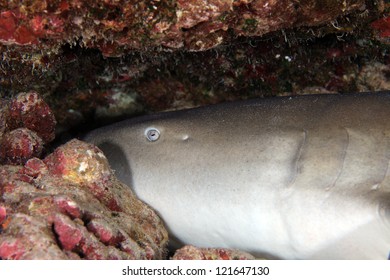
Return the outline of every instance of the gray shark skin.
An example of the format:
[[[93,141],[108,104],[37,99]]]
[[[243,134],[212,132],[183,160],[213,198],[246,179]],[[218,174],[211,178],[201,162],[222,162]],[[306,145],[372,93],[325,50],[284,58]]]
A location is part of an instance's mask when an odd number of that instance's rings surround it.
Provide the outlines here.
[[[390,247],[390,91],[372,94],[320,95],[268,98],[228,103],[181,111],[163,113],[131,119],[98,129],[88,134],[84,140],[95,144],[102,149],[119,179],[130,186],[139,198],[156,210],[167,226],[174,245],[189,244],[204,247],[220,247],[241,249],[257,256],[269,255],[280,259],[388,259]]]

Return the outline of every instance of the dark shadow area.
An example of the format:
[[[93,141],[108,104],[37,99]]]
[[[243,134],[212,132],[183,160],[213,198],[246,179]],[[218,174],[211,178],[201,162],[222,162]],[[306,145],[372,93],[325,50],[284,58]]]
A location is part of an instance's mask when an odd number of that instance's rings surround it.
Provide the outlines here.
[[[112,170],[113,170],[115,175],[120,181],[124,183],[132,189],[133,181],[131,168],[127,159],[124,152],[121,147],[111,142],[103,142],[96,145],[101,149],[108,160]]]

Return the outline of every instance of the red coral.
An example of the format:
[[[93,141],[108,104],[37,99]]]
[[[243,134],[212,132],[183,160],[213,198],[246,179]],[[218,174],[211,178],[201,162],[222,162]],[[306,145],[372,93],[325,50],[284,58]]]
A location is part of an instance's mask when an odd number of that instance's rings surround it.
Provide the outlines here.
[[[52,112],[49,107],[36,92],[31,91],[26,93],[20,93],[9,102],[0,102],[0,162],[11,164],[24,164],[29,158],[41,156],[43,149],[43,145],[54,139],[55,135],[55,129],[56,121]]]
[[[93,219],[87,226],[88,230],[96,235],[97,238],[103,243],[107,245],[115,246],[122,242],[125,238],[121,232],[117,229],[114,229],[103,220],[101,219]]]
[[[34,7],[34,10],[39,14],[33,14],[32,19],[28,20],[29,13],[21,8],[5,11],[0,14],[0,41],[13,42],[17,44],[24,45],[39,44],[39,39],[51,35],[55,35],[64,31],[64,21],[56,14],[47,14],[46,5],[42,5],[41,7]],[[46,9],[46,13],[41,13],[45,11]]]
[[[28,129],[24,128],[19,128],[5,134],[0,143],[0,161],[8,164],[12,164],[16,165],[23,164],[29,159],[33,157],[39,157],[43,150],[43,142],[36,133]]]
[[[121,211],[118,198],[108,191],[109,181],[112,175],[111,170],[105,157],[101,151],[96,147],[77,140],[74,140],[69,142],[65,145],[55,150],[52,154],[47,157],[44,161],[48,167],[51,174],[61,177],[72,182],[79,183],[90,190],[94,195],[100,201],[110,209],[114,211]]]
[[[390,16],[388,16],[381,19],[379,19],[371,23],[371,27],[379,32],[379,36],[383,38],[385,38],[390,37]]]
[[[5,11],[0,13],[0,41],[8,41],[12,39],[13,38],[13,34],[16,30],[17,26],[16,25],[16,20],[12,12],[10,11]]]
[[[20,25],[16,30],[13,35],[13,37],[17,43],[24,45],[27,44],[35,44],[39,41],[37,41],[37,37],[34,34],[31,29],[24,25]]]
[[[163,258],[165,252],[165,248],[167,241],[167,233],[157,215],[147,206],[137,199],[128,187],[122,184],[114,178],[103,154],[93,145],[74,140],[58,149],[54,156],[49,156],[43,161],[36,158],[31,159],[23,166],[0,166],[0,192],[2,199],[0,206],[0,258],[9,259],[147,259]],[[105,191],[97,195],[88,187],[99,181],[99,189]],[[56,159],[58,154],[63,155],[60,170],[56,166]],[[112,207],[110,201],[116,205],[123,205],[123,207]],[[55,169],[57,174],[52,174]]]
[[[63,213],[69,215],[72,219],[78,218],[80,219],[82,215],[82,212],[79,205],[73,200],[67,197],[59,196],[54,198],[54,202],[60,210]]]
[[[49,172],[53,175],[61,176],[62,175],[67,173],[67,166],[68,162],[66,161],[65,154],[60,149],[56,149],[55,151],[44,160],[44,162],[48,168]]]
[[[255,258],[253,256],[245,252],[239,250],[219,248],[199,248],[191,245],[187,245],[182,248],[176,251],[172,259],[177,260],[251,260]]]
[[[170,48],[185,48],[191,50],[205,50],[220,44],[228,38],[229,34],[249,36],[260,35],[283,28],[288,28],[305,25],[312,26],[331,21],[344,14],[360,9],[364,4],[363,0],[352,1],[345,6],[334,0],[323,4],[321,0],[311,1],[298,1],[294,4],[290,0],[268,1],[253,1],[243,0],[229,1],[223,0],[131,1],[125,0],[109,1],[101,0],[63,1],[33,1],[20,7],[14,4],[4,5],[4,14],[0,20],[0,40],[21,45],[34,45],[38,48],[43,49],[52,47],[56,48],[66,42],[74,42],[81,38],[86,46],[96,47],[103,50],[104,54],[115,56],[123,54],[126,49],[142,49],[151,47],[164,46]]]
[[[18,9],[10,11],[5,11],[0,14],[0,40],[5,41],[12,41],[18,44],[24,45],[34,43],[34,44],[38,43],[36,35],[33,32],[29,27],[23,24],[23,19],[25,19],[25,15],[23,15]]]
[[[57,149],[43,160],[38,159],[43,149],[43,142],[38,133],[49,142],[54,136],[55,120],[48,105],[34,91],[20,94],[9,103],[0,100],[0,160],[5,163],[14,165],[0,165],[0,259],[135,259],[160,258],[164,257],[167,240],[167,233],[158,217],[154,212],[135,197],[128,187],[122,184],[114,178],[107,160],[101,151],[95,146],[76,140],[71,141]]]
[[[0,244],[0,258],[4,259],[8,259],[17,260],[22,258],[22,257],[25,253],[25,249],[23,245],[19,240],[10,240],[4,242]]]
[[[71,251],[75,249],[80,243],[83,238],[83,234],[79,228],[66,216],[62,215],[57,215],[54,220],[54,229],[56,233],[58,236],[59,241],[63,249]]]
[[[38,93],[31,91],[29,92],[21,93],[16,96],[11,102],[9,106],[9,121],[8,121],[10,129],[25,127],[35,132],[42,138],[45,143],[47,143],[53,140],[55,136],[55,131],[56,121],[54,116],[50,108],[38,94]]]
[[[8,225],[0,236],[0,258],[5,259],[63,259],[67,258],[66,254],[58,248],[53,234],[50,228],[45,224],[41,218],[34,217],[24,214],[18,213],[13,215]]]
[[[30,158],[26,163],[22,172],[27,175],[35,178],[46,173],[47,171],[47,167],[43,161],[37,158]]]
[[[0,205],[0,225],[4,222],[7,216],[6,209],[4,206]]]

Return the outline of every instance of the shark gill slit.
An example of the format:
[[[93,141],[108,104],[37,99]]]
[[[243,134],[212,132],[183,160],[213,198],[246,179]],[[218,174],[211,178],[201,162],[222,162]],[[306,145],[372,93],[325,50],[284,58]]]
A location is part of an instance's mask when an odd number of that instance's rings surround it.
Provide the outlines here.
[[[343,150],[341,158],[342,162],[340,169],[335,179],[331,185],[326,189],[329,190],[330,190],[335,187],[336,184],[344,170],[344,167],[346,158],[350,143],[350,134],[347,128],[345,127],[343,127],[343,131],[345,131],[346,138],[346,142],[344,147]]]
[[[307,143],[307,139],[308,133],[306,129],[302,129],[302,139],[300,144],[297,150],[297,152],[294,158],[294,162],[293,173],[292,177],[290,181],[287,185],[287,188],[289,188],[294,185],[300,170],[300,164],[304,148],[305,147]]]
[[[390,157],[387,162],[387,166],[382,179],[379,183],[378,186],[378,188],[386,188],[390,193],[390,172],[389,174],[390,166]],[[384,182],[387,183],[388,181],[388,184],[383,184]]]

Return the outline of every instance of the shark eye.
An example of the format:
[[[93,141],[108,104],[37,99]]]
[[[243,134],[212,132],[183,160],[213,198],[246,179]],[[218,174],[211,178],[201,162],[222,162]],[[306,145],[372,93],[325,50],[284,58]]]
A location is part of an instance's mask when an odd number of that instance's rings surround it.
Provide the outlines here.
[[[156,141],[158,140],[160,136],[160,131],[155,128],[147,128],[145,132],[145,135],[148,140],[152,142]]]

